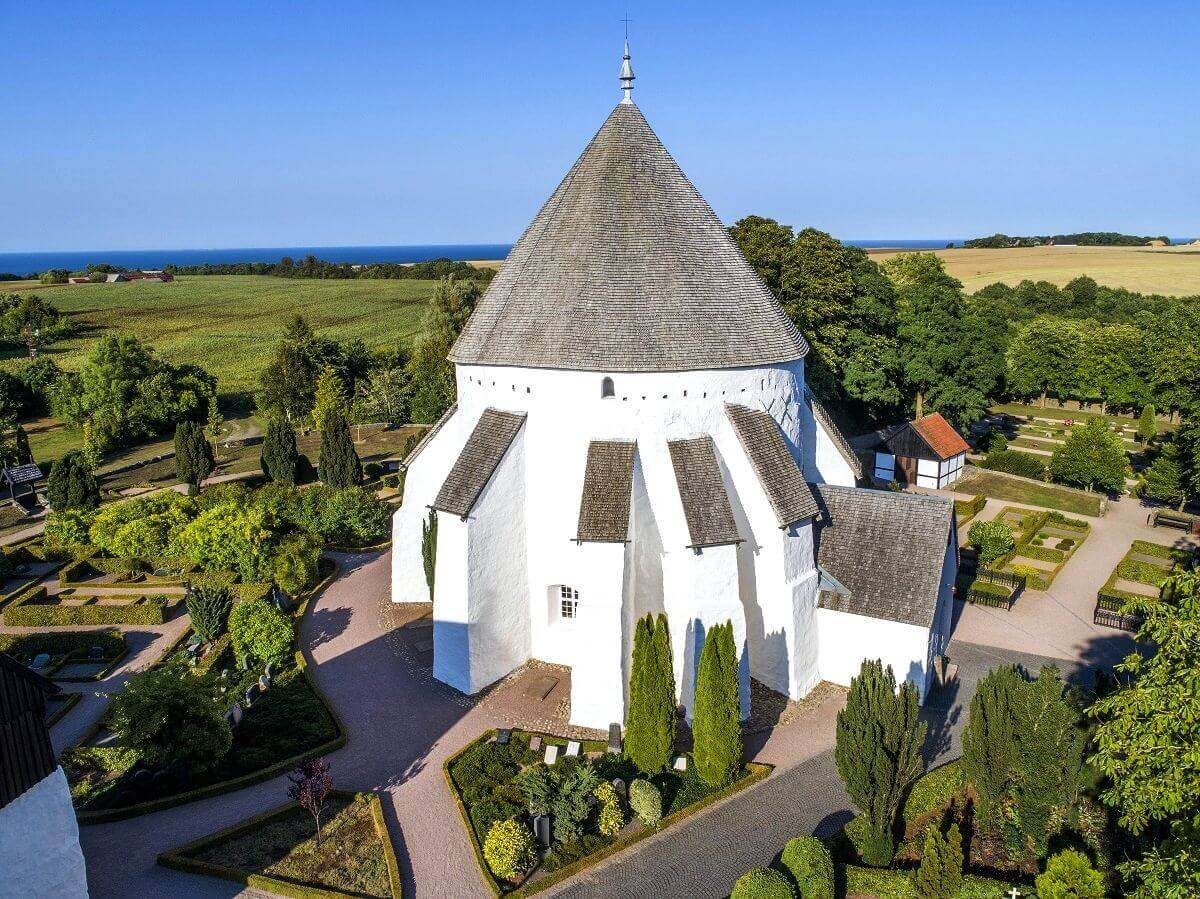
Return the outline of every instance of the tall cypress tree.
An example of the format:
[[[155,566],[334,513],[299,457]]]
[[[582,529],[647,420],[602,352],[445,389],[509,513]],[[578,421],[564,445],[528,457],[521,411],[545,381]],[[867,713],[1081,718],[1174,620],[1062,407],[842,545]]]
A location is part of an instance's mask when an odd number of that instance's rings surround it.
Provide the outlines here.
[[[423,567],[431,602],[433,602],[436,562],[437,538],[437,526],[438,522],[437,511],[431,509],[427,521],[422,522],[422,553]]]
[[[190,495],[197,494],[200,483],[212,473],[215,465],[215,459],[212,447],[205,437],[202,423],[190,421],[182,421],[177,424],[174,441],[176,469],[179,480],[188,485]]]
[[[1146,442],[1157,436],[1156,410],[1154,404],[1145,404],[1141,410],[1137,432],[1138,439],[1142,442]]]
[[[328,486],[339,489],[357,485],[361,480],[361,464],[354,448],[346,418],[341,410],[334,409],[327,412],[325,418],[325,427],[321,432],[321,449],[318,469],[321,481]]]
[[[880,660],[864,660],[859,675],[852,679],[846,706],[837,716],[835,759],[839,773],[854,804],[867,819],[870,829],[867,845],[862,848],[863,859],[871,866],[889,865],[895,852],[894,830],[896,815],[905,791],[922,770],[920,750],[925,738],[926,724],[920,721],[916,687],[907,681],[897,690],[891,666],[885,668]]]
[[[668,620],[665,613],[659,613],[655,621],[653,639],[656,673],[650,688],[655,697],[654,706],[657,761],[661,762],[663,770],[667,767],[673,754],[676,736],[677,698]]]
[[[273,415],[269,421],[264,439],[261,461],[263,472],[270,480],[291,485],[296,483],[298,453],[294,429],[282,415]]]
[[[60,512],[72,509],[92,510],[100,505],[100,492],[92,469],[81,451],[76,450],[68,453],[61,459],[54,463],[50,472],[47,485],[47,497],[53,511]]]
[[[34,461],[27,434],[19,423],[15,428],[14,433],[14,451],[16,464],[29,464]]]
[[[624,755],[645,773],[657,773],[662,769],[655,766],[652,733],[652,716],[650,692],[648,687],[655,649],[653,641],[652,620],[650,614],[636,620],[630,669],[629,698],[626,714],[624,744]]]
[[[1014,694],[1023,679],[1013,666],[991,670],[978,684],[971,703],[968,721],[962,737],[962,768],[965,779],[974,786],[979,799],[977,818],[979,829],[993,833],[998,825],[998,811],[1008,782],[1016,751],[1011,707]]]
[[[707,631],[697,671],[693,719],[693,752],[697,773],[704,782],[713,787],[719,787],[729,783],[740,768],[742,760],[742,742],[740,720],[740,703],[736,652],[731,621],[721,625],[714,625]]]

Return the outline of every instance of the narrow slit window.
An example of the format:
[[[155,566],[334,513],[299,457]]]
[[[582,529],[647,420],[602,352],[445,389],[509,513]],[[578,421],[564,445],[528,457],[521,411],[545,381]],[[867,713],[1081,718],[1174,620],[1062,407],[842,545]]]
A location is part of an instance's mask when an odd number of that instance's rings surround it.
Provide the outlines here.
[[[615,387],[613,379],[610,377],[606,377],[602,379],[601,394],[602,398],[612,398],[615,394]]]

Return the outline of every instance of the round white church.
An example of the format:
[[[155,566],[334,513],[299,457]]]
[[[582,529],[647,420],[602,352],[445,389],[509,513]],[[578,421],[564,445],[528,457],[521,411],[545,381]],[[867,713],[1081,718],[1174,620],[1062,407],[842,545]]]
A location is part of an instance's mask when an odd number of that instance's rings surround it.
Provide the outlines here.
[[[434,677],[470,694],[477,692],[532,658],[571,667],[570,723],[599,729],[623,720],[634,622],[647,613],[665,612],[671,626],[679,700],[690,718],[695,671],[706,627],[731,620],[740,650],[743,714],[749,713],[749,678],[798,700],[823,679],[846,685],[864,658],[880,658],[925,693],[949,632],[957,557],[952,503],[940,498],[857,488],[862,470],[852,450],[805,384],[806,341],[737,249],[725,228],[658,139],[631,98],[633,75],[627,50],[621,73],[624,96],[514,247],[453,348],[458,401],[408,456],[404,502],[394,517],[392,600],[399,602],[433,601]],[[423,562],[423,534],[437,520],[432,600]]]

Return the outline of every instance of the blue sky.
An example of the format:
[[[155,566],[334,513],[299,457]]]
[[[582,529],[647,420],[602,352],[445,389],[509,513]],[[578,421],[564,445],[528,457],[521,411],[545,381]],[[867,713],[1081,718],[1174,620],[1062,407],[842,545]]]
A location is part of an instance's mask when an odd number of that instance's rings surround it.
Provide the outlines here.
[[[11,3],[6,10],[2,104],[6,126],[0,157],[0,251],[37,250],[493,242],[513,241],[617,101],[623,3],[177,3]],[[805,3],[629,3],[637,102],[684,169],[726,222],[754,212],[850,238],[924,238],[1107,229],[1191,237],[1200,231],[1200,129],[1195,62],[1200,36],[1200,4]]]

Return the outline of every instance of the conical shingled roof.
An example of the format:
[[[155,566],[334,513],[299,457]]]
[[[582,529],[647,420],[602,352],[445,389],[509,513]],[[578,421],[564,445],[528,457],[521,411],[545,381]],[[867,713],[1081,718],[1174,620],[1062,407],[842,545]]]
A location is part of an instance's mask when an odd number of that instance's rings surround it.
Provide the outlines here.
[[[670,371],[735,368],[788,362],[805,356],[808,344],[739,251],[719,219],[677,165],[634,104],[618,105],[512,250],[448,357],[455,363],[518,366],[596,371]]]

